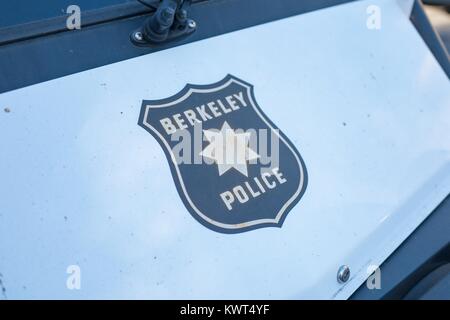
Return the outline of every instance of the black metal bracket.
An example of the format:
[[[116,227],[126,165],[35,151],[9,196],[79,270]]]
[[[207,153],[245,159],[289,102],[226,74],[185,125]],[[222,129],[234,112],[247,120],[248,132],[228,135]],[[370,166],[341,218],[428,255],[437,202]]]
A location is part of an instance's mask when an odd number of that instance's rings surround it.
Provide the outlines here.
[[[191,4],[191,0],[161,0],[155,11],[145,22],[143,26],[133,32],[130,37],[133,43],[139,46],[150,46],[179,40],[188,36],[196,30],[196,22],[193,20],[188,18],[188,11]]]

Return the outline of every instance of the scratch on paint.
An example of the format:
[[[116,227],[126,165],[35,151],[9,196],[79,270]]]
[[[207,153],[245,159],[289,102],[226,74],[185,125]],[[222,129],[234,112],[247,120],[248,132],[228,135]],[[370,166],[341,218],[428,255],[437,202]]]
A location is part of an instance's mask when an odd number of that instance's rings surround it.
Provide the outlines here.
[[[7,299],[6,290],[6,289],[3,282],[3,276],[0,272],[0,290],[2,295],[5,300]]]

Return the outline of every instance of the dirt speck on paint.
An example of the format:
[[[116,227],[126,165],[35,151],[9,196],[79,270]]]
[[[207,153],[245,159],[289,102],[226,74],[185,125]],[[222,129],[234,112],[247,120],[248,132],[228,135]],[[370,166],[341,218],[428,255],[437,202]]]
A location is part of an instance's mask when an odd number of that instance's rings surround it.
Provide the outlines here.
[[[5,113],[10,113],[11,111],[11,109],[7,107],[5,107],[4,110]]]

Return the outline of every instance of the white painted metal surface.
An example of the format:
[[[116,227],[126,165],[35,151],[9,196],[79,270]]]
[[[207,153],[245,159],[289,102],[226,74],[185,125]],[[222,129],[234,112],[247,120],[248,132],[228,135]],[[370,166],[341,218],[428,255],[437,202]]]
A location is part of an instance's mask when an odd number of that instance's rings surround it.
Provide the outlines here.
[[[397,1],[377,1],[382,11],[382,29],[368,31],[366,8],[374,1],[361,1],[278,21],[73,75],[0,95],[0,107],[12,110],[0,113],[0,274],[7,298],[347,298],[367,277],[366,269],[385,260],[396,248],[450,192],[450,83]],[[309,184],[305,195],[288,216],[282,228],[267,228],[231,235],[216,233],[196,222],[184,207],[176,191],[166,158],[157,142],[137,124],[142,99],[163,99],[178,92],[188,83],[207,84],[216,82],[229,73],[253,83],[259,105],[300,150],[309,172]],[[81,269],[81,290],[69,290],[66,286],[68,265],[78,265]],[[352,276],[344,286],[336,281],[336,274],[342,264],[350,265]]]

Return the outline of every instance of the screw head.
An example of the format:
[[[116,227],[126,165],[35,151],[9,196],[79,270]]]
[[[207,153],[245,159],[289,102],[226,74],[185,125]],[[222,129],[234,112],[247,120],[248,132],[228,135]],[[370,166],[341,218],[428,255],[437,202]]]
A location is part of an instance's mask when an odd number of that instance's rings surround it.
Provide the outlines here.
[[[142,41],[143,39],[143,34],[140,32],[136,32],[133,34],[133,38],[138,41]]]
[[[337,279],[339,283],[344,283],[348,281],[350,277],[350,268],[346,265],[344,265],[340,267],[337,274]]]
[[[188,27],[192,29],[196,28],[196,22],[193,20],[189,20],[188,23]]]

